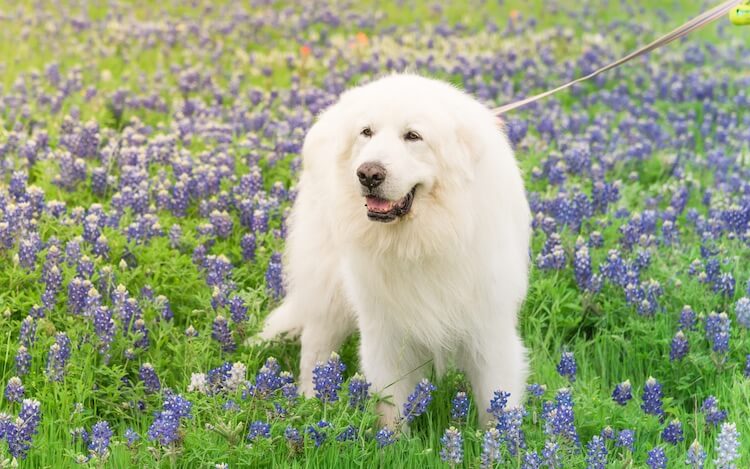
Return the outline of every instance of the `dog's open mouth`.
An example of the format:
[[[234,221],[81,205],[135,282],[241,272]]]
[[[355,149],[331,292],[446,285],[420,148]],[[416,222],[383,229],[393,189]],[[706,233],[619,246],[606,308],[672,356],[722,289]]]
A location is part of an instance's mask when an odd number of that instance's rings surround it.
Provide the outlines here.
[[[409,213],[413,202],[416,189],[415,185],[403,198],[393,201],[373,196],[366,196],[366,206],[368,210],[367,215],[370,220],[382,222],[391,222]]]

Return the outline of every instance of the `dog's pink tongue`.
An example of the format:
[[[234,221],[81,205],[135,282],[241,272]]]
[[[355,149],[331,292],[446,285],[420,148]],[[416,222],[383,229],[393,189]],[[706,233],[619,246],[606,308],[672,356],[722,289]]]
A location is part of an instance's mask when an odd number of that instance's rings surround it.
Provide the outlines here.
[[[381,212],[385,212],[389,211],[392,207],[392,203],[388,200],[370,196],[366,197],[366,204],[369,210],[374,211]]]

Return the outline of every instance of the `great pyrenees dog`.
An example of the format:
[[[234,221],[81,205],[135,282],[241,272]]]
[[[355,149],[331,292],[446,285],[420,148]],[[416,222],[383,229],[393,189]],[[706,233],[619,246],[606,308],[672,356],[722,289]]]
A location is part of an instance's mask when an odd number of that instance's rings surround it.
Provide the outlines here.
[[[387,398],[378,405],[383,423],[395,423],[415,385],[433,369],[439,375],[452,366],[468,375],[483,422],[488,418],[485,412],[496,389],[510,392],[509,406],[521,404],[527,375],[527,356],[517,329],[517,315],[527,292],[531,217],[523,182],[511,147],[496,115],[472,97],[447,83],[415,75],[395,74],[350,90],[319,116],[307,135],[302,149],[302,168],[296,200],[289,218],[283,269],[287,293],[283,303],[268,316],[260,338],[299,337],[301,342],[300,389],[305,395],[314,396],[312,373],[317,362],[326,360],[355,329],[360,331],[361,368],[374,391]]]

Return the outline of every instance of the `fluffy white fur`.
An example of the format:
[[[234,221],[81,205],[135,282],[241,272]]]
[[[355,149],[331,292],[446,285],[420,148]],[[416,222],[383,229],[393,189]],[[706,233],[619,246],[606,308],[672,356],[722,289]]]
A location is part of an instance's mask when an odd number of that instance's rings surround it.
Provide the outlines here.
[[[523,184],[511,147],[496,118],[484,105],[447,83],[414,75],[398,74],[347,91],[322,114],[306,136],[298,195],[289,220],[284,266],[287,297],[267,319],[261,338],[270,339],[284,335],[301,338],[300,388],[305,395],[313,395],[312,372],[316,362],[326,360],[356,328],[361,332],[361,368],[376,392],[393,398],[379,407],[385,423],[394,422],[417,382],[428,374],[432,365],[439,375],[449,367],[457,367],[468,375],[480,410],[487,407],[495,389],[511,392],[510,406],[522,402],[527,372],[527,357],[517,330],[517,314],[527,292],[529,255],[530,214]],[[368,220],[364,194],[355,172],[364,162],[380,162],[388,171],[382,187],[385,199],[399,200],[417,185],[411,212],[391,224]],[[420,133],[422,141],[410,141],[403,137],[409,130]],[[360,134],[364,127],[372,128],[371,138]]]

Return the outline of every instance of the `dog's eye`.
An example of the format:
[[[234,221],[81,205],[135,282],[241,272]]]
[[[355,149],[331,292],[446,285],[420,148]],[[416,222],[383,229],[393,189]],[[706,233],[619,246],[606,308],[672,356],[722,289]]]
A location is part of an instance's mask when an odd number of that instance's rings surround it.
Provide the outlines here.
[[[360,133],[361,135],[370,138],[368,137],[372,137],[373,133],[371,128],[370,127],[366,127],[362,129]]]
[[[413,131],[409,131],[404,135],[404,139],[408,141],[417,141],[422,140],[422,138],[417,132]]]

